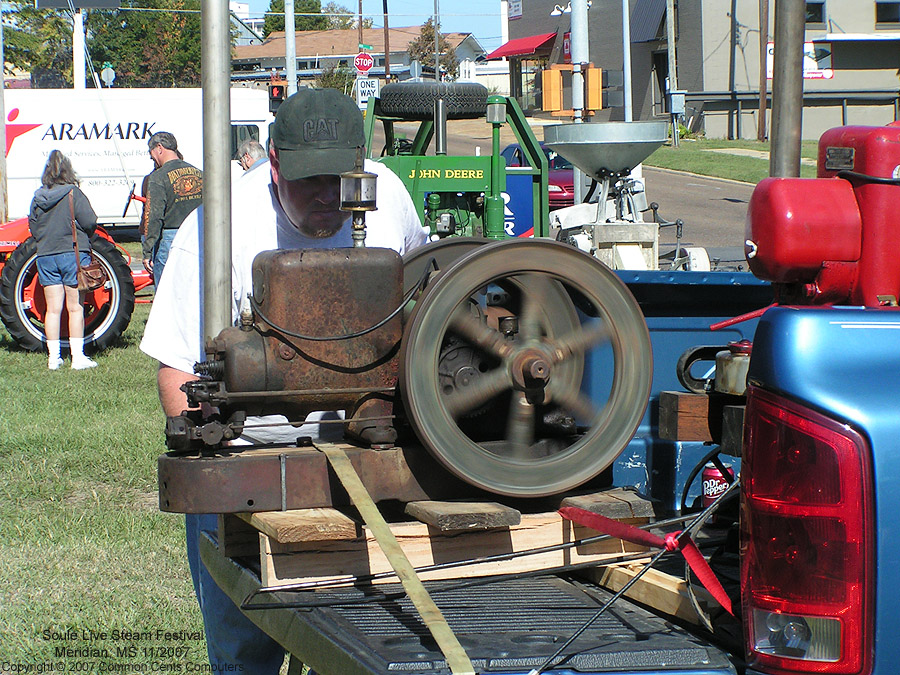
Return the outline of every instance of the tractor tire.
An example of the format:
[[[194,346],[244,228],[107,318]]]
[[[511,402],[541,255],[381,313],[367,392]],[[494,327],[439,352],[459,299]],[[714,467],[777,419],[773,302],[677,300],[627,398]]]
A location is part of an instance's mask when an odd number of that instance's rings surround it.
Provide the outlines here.
[[[94,253],[107,272],[108,280],[104,287],[84,294],[85,334],[85,353],[96,353],[114,344],[127,328],[134,308],[135,294],[131,271],[125,259],[113,243],[100,237],[92,237],[91,244]],[[15,249],[7,260],[0,277],[0,318],[12,337],[21,348],[30,351],[42,350],[46,340],[43,322],[46,308],[42,288],[37,278],[36,256],[37,242],[30,237]],[[66,313],[64,309],[61,319],[61,342],[64,350],[68,348]]]
[[[412,120],[431,120],[434,116],[434,103],[440,96],[444,98],[448,119],[475,119],[485,116],[488,92],[487,88],[480,84],[467,82],[461,83],[440,83],[432,81],[392,83],[382,87],[380,95],[380,107],[383,115]]]

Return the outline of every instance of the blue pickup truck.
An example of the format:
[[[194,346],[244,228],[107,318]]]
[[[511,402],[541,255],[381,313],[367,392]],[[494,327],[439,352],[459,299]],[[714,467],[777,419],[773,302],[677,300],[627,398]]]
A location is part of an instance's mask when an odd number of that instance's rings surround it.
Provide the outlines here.
[[[748,219],[747,246],[750,266],[759,276],[771,280],[786,306],[767,310],[756,331],[749,371],[743,457],[741,531],[743,610],[749,667],[762,672],[881,673],[898,659],[893,638],[897,615],[891,598],[898,548],[891,517],[898,477],[891,449],[900,431],[896,405],[900,366],[898,296],[900,268],[896,257],[900,234],[892,215],[897,200],[900,130],[894,123],[885,127],[841,127],[825,133],[819,143],[818,179],[766,179],[755,190]]]

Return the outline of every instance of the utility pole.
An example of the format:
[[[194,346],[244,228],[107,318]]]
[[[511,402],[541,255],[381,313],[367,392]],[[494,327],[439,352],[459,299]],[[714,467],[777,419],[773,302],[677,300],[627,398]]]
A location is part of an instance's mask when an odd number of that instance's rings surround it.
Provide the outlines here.
[[[358,24],[357,28],[358,32],[358,50],[362,50],[364,42],[363,25],[362,21],[363,17],[363,5],[362,0],[359,0],[358,5]]]
[[[434,32],[434,44],[435,66],[435,80],[439,82],[440,78],[439,55],[440,55],[439,44],[439,0],[435,0],[434,5],[434,20],[433,24]]]
[[[768,40],[769,10],[769,0],[759,0],[759,38],[760,42],[759,49],[759,68],[760,72],[759,79],[759,112],[758,119],[757,140],[762,142],[767,138],[766,127],[767,100],[768,96],[767,85],[767,62]]]
[[[770,177],[799,177],[803,103],[803,53],[805,33],[805,0],[779,0],[775,4],[775,45],[773,83],[773,116],[771,128]]]
[[[295,17],[295,5],[294,0],[285,0],[285,38],[286,42],[285,47],[285,75],[287,82],[287,96],[291,96],[297,92],[296,56]]]
[[[385,55],[384,59],[385,69],[385,80],[390,81],[390,51],[389,28],[389,23],[388,0],[383,0],[384,50]]]
[[[673,146],[678,148],[679,142],[677,115],[672,109],[673,94],[678,90],[677,79],[677,69],[675,45],[675,0],[667,0],[666,15],[667,52],[668,70],[668,75],[669,103],[672,122],[672,132]]]
[[[736,81],[736,53],[738,24],[736,16],[737,6],[737,0],[731,0],[730,21],[729,73],[729,81],[728,88],[732,103],[734,102]],[[728,140],[735,140],[735,109],[730,105],[728,115]]]

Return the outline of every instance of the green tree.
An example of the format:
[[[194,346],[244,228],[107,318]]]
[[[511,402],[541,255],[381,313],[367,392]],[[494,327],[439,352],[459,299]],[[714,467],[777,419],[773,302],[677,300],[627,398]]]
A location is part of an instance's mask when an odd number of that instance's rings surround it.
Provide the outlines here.
[[[32,86],[42,88],[62,88],[72,86],[72,18],[70,13],[64,11],[35,9],[33,0],[10,0],[4,27],[4,54],[6,62],[17,68],[31,73]]]
[[[321,14],[321,0],[295,0],[295,31],[324,30],[329,27],[327,17],[323,16],[306,16],[310,14]],[[265,17],[263,30],[264,37],[268,37],[271,33],[285,30],[284,7],[284,0],[270,0],[268,12]]]
[[[318,88],[334,88],[348,95],[352,94],[353,89],[356,78],[355,72],[349,68],[339,67],[335,65],[331,65],[323,70],[321,74],[315,79],[315,86]]]
[[[86,10],[86,42],[94,69],[99,72],[105,62],[111,63],[116,73],[115,87],[153,87],[196,86],[200,84],[200,56],[201,50],[199,0],[123,0],[121,10]],[[37,88],[71,87],[72,83],[72,19],[69,11],[35,10],[33,0],[11,0],[11,25],[4,28],[4,45],[7,62],[31,73],[32,85]],[[142,9],[165,11],[138,11]]]
[[[357,23],[358,15],[352,11],[332,1],[322,7],[322,14],[326,15],[329,29],[357,29]],[[370,18],[363,18],[362,22],[363,28],[372,28],[374,21]]]
[[[125,0],[122,4],[123,10],[111,11],[90,10],[86,23],[89,49],[94,69],[100,70],[105,62],[112,64],[116,74],[115,85],[123,87],[155,87],[200,86],[201,38],[199,0]],[[167,11],[134,11],[140,9],[154,10],[159,9]]]
[[[433,70],[434,62],[435,31],[433,18],[429,18],[421,28],[420,35],[408,44],[407,52],[412,60],[418,60],[424,68],[429,68]],[[454,51],[449,42],[440,31],[440,23],[436,27],[439,34],[438,48],[439,54],[439,62],[442,72],[454,78],[458,68],[458,60]]]

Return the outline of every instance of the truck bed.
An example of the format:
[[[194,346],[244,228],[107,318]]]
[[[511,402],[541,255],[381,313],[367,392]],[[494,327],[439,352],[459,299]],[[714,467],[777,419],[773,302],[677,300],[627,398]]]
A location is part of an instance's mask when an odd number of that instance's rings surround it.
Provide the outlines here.
[[[376,589],[349,589],[256,596],[252,604],[266,604],[267,608],[248,611],[248,616],[296,657],[323,675],[383,674],[392,672],[443,675],[450,671],[425,626],[399,586],[387,585]],[[587,583],[556,576],[545,576],[491,582],[463,580],[425,584],[479,673],[527,673],[541,664],[598,611],[611,593]],[[735,673],[735,669],[724,652],[658,616],[621,598],[561,654],[559,667],[548,670],[554,673],[678,673],[704,675]],[[261,585],[259,577],[250,564],[224,557],[211,537],[201,539],[201,556],[216,580],[238,604]]]

